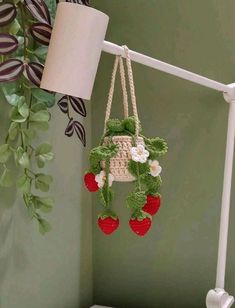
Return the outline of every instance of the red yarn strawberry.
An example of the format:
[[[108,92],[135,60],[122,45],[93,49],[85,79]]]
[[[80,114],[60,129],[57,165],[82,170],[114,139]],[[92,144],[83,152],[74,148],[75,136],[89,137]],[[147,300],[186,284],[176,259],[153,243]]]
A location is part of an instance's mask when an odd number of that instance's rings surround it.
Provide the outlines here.
[[[144,236],[149,230],[151,226],[152,222],[151,215],[148,214],[143,212],[144,211],[139,211],[141,212],[134,213],[129,221],[130,228],[131,228],[133,232],[137,234],[139,236]]]
[[[109,235],[113,233],[119,226],[119,218],[113,213],[106,213],[99,215],[98,222],[98,224],[103,233],[104,233],[107,235]]]
[[[95,180],[95,174],[94,174],[90,172],[91,173],[87,173],[84,177],[84,182],[87,188],[90,192],[95,192],[100,189],[99,188],[97,182]]]
[[[160,207],[161,201],[161,199],[159,195],[155,196],[151,195],[147,195],[147,201],[143,208],[141,209],[144,211],[148,213],[153,216],[157,213]]]

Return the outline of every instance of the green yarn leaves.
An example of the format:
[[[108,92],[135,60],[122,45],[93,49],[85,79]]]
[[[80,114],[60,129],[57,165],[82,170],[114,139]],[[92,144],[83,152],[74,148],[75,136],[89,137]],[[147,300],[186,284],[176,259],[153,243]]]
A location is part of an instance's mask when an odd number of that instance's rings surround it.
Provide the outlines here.
[[[132,160],[131,159],[128,163],[128,169],[131,174],[135,177],[137,178],[137,177],[142,175],[147,174],[150,172],[149,164],[146,162],[147,163],[142,163],[136,162]]]
[[[116,133],[123,132],[124,130],[124,125],[123,121],[121,121],[118,119],[111,119],[107,121],[107,128],[110,133]]]
[[[109,119],[107,122],[107,131],[106,135],[108,136],[119,135],[131,135],[131,136],[135,134],[136,126],[135,120],[133,116],[131,116],[122,120],[116,119]]]
[[[162,184],[162,181],[160,176],[154,177],[149,174],[145,174],[141,179],[141,183],[145,185],[146,189],[146,194],[156,195],[159,191],[160,188]]]
[[[147,150],[148,150],[150,154],[149,159],[153,159],[152,160],[156,159],[161,156],[167,153],[168,148],[167,144],[164,139],[158,138],[160,137],[152,138],[147,138],[143,136],[145,142],[145,146]]]
[[[89,157],[90,167],[90,171],[95,174],[97,174],[101,171],[101,167],[100,165],[101,161],[104,161],[111,158],[116,154],[118,150],[118,146],[112,143],[108,144],[110,145],[104,146],[105,145],[99,146],[91,150]]]
[[[107,183],[102,187],[104,188],[100,189],[100,195],[99,195],[101,203],[106,207],[109,207],[110,204],[113,200],[114,194],[113,190],[109,187],[108,187]]]
[[[128,208],[130,208],[134,210],[139,210],[143,207],[146,202],[146,195],[144,191],[140,191],[136,192],[132,192],[132,193],[128,195],[127,200],[126,200]]]

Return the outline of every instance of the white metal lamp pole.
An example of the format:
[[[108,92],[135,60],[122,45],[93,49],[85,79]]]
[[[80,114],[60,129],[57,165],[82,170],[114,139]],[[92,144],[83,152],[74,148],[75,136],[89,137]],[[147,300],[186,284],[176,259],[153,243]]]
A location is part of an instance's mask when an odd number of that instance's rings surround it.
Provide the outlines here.
[[[221,210],[220,229],[219,238],[218,259],[217,264],[216,287],[214,290],[210,290],[207,295],[206,302],[208,308],[227,308],[231,307],[234,302],[234,298],[224,291],[225,279],[226,264],[227,250],[228,232],[229,222],[230,202],[231,190],[232,179],[233,163],[234,149],[235,129],[235,99],[234,94],[229,95],[225,93],[224,96],[225,100],[230,104],[229,109],[228,124],[227,133],[226,152],[225,156],[224,179],[223,184],[222,203]],[[234,87],[234,83],[230,86]]]

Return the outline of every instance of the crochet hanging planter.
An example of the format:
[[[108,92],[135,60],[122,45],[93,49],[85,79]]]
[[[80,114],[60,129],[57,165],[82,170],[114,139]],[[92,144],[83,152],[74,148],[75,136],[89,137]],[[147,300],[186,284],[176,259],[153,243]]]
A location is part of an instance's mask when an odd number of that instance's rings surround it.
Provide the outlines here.
[[[131,62],[128,48],[124,46],[131,98],[133,112],[133,116],[129,116],[128,103],[128,98],[126,86],[125,73],[123,61],[121,56],[116,56],[112,76],[106,111],[104,133],[99,146],[92,149],[89,156],[90,170],[85,174],[84,181],[87,188],[90,192],[99,192],[100,200],[104,207],[104,211],[98,216],[98,225],[103,232],[107,235],[112,234],[119,226],[119,219],[117,215],[111,208],[114,195],[112,187],[113,182],[133,182],[134,188],[132,192],[128,195],[126,200],[127,206],[131,211],[131,216],[129,222],[130,229],[139,236],[144,236],[150,229],[152,222],[152,217],[158,212],[161,202],[161,197],[159,190],[162,183],[160,175],[162,169],[159,163],[158,159],[167,152],[167,145],[164,139],[158,137],[154,138],[148,138],[143,135],[138,115],[136,101]],[[111,109],[114,91],[115,79],[118,68],[119,66],[123,96],[124,120],[110,119]]]

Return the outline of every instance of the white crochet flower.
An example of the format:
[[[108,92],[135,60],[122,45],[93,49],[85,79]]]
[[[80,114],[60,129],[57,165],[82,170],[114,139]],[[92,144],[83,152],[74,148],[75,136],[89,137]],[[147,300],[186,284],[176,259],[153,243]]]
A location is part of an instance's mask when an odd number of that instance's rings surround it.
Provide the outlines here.
[[[160,166],[158,161],[156,160],[149,160],[150,172],[150,174],[154,177],[160,176],[158,175],[161,173],[162,169],[162,167]]]
[[[102,170],[100,173],[95,176],[95,180],[97,183],[99,188],[102,188],[104,186],[106,179],[106,175],[105,171]],[[109,174],[109,187],[113,185],[112,184],[114,180],[114,176],[110,173]]]
[[[131,148],[131,152],[132,160],[136,162],[144,163],[146,162],[149,155],[149,152],[147,151],[143,145],[137,145],[137,147],[133,147]]]

